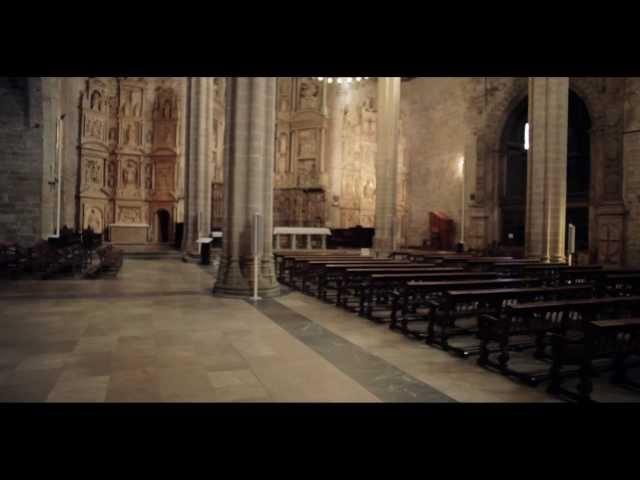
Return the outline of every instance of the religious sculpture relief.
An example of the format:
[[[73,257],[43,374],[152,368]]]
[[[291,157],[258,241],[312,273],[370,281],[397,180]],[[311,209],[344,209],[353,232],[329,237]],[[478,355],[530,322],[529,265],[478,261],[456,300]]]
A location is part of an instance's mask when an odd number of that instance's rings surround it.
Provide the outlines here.
[[[317,139],[316,130],[303,130],[299,131],[298,136],[298,158],[314,158],[317,153]]]
[[[91,228],[94,232],[98,233],[102,233],[103,229],[103,224],[102,213],[100,209],[96,207],[90,207],[88,210],[88,215],[85,210],[86,218],[84,228]]]
[[[176,82],[151,80],[156,86],[154,102],[151,109],[145,109],[144,102],[148,80],[125,78],[89,79],[82,95],[81,110],[81,157],[82,187],[79,201],[84,205],[84,195],[91,195],[88,199],[91,209],[86,209],[82,222],[89,222],[104,229],[106,223],[148,224],[148,210],[157,208],[157,202],[163,202],[163,208],[170,208],[166,203],[179,201],[173,196],[168,194],[174,191],[174,167],[178,163],[177,144],[178,123],[180,112],[175,86]],[[159,188],[164,190],[167,194],[157,196]],[[99,207],[94,203],[98,198],[101,203]],[[127,202],[125,206],[117,204],[123,201]]]
[[[153,168],[151,164],[146,164],[145,167],[145,189],[147,190],[151,190],[152,188],[152,174]]]
[[[285,113],[290,111],[291,85],[291,77],[283,77],[278,79],[278,111]]]
[[[366,200],[375,200],[375,190],[376,192],[375,183],[375,178],[374,178],[367,180],[363,188],[363,198]]]
[[[95,159],[86,159],[84,169],[84,182],[86,186],[101,187],[103,184],[103,159]]]
[[[309,161],[298,161],[298,186],[302,187],[306,187],[317,186],[319,183],[319,173],[316,167],[316,164],[314,160]]]
[[[140,117],[142,114],[142,88],[137,88],[123,87],[120,97],[120,114],[123,116]]]
[[[139,185],[138,180],[138,164],[133,160],[128,160],[126,163],[122,173],[122,184],[124,188],[131,187],[136,187]]]
[[[107,185],[109,189],[113,189],[115,188],[116,178],[117,177],[116,172],[116,164],[114,161],[110,161],[109,163],[108,161],[107,181]]]
[[[319,86],[318,82],[309,77],[307,77],[300,80],[299,95],[299,110],[319,110],[321,106],[320,86]]]
[[[91,110],[93,110],[98,112],[102,112],[103,104],[102,94],[98,90],[94,90],[91,95],[90,106]]]
[[[118,222],[124,224],[142,224],[142,213],[140,207],[119,207]]]
[[[363,133],[373,140],[375,139],[376,133],[377,113],[374,104],[374,100],[371,96],[367,100],[362,103],[361,108],[362,127]]]

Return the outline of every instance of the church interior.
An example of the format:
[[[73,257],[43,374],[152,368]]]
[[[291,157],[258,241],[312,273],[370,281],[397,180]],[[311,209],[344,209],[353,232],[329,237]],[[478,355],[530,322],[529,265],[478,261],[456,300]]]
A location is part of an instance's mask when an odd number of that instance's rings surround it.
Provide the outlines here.
[[[596,403],[640,402],[640,78],[626,77],[0,77],[0,402],[103,402]]]

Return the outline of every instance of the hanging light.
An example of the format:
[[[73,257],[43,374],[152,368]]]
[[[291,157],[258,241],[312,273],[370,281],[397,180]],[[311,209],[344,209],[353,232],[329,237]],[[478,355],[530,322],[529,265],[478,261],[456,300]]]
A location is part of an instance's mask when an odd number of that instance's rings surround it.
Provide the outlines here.
[[[370,78],[368,77],[314,77],[319,81],[325,81],[329,84],[335,83],[342,84],[350,84],[356,82],[361,82]]]

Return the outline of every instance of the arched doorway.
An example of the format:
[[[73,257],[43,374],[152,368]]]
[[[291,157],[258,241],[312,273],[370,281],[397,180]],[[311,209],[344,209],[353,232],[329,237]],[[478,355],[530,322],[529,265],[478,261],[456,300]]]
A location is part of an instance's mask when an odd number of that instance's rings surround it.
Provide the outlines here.
[[[504,129],[502,138],[503,164],[501,170],[500,206],[501,212],[501,243],[510,247],[524,248],[525,236],[526,195],[527,183],[527,152],[528,146],[525,141],[525,134],[527,130],[528,114],[528,98],[524,97],[511,113]]]
[[[170,215],[167,211],[163,209],[159,209],[156,213],[158,230],[157,239],[158,243],[169,243],[170,219]]]
[[[524,97],[511,112],[504,129],[502,137],[502,156],[500,191],[501,230],[500,237],[502,244],[524,250],[527,179],[528,125],[528,97]],[[589,206],[591,178],[591,156],[590,139],[591,121],[585,102],[571,89],[569,95],[569,109],[567,149],[567,200],[566,221],[576,226],[576,251],[586,251],[589,247]]]

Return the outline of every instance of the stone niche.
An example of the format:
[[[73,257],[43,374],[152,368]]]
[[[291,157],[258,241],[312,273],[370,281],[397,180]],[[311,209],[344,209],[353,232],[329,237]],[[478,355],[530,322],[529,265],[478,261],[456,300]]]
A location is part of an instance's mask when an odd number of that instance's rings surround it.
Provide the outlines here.
[[[169,213],[169,236],[163,241],[171,241],[174,235],[178,149],[179,98],[172,86],[160,86],[151,91],[147,79],[111,78],[88,78],[81,102],[80,160],[81,176],[79,196],[82,228],[90,226],[116,244],[142,244],[159,241],[159,225],[154,215],[161,208]]]

